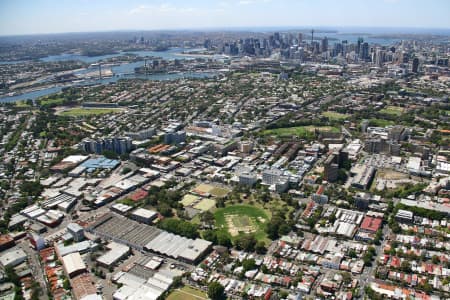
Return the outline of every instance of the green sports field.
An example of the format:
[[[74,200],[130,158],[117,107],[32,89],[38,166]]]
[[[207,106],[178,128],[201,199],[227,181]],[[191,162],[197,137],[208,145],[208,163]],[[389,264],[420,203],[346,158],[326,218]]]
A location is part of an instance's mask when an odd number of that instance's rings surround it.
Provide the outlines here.
[[[189,286],[184,286],[183,288],[174,290],[166,299],[169,300],[200,300],[204,299],[207,300],[208,298],[205,292],[202,291]]]
[[[106,108],[94,108],[90,109],[78,108],[73,108],[71,109],[65,110],[60,112],[60,115],[65,116],[73,116],[75,117],[80,116],[99,115],[104,114],[115,113],[120,111],[120,109]]]
[[[233,205],[218,209],[214,214],[217,228],[227,233],[232,238],[244,233],[250,233],[255,235],[256,239],[263,240],[267,238],[265,231],[266,224],[269,220],[269,218],[265,211],[254,206],[242,205]]]
[[[274,135],[279,137],[286,136],[310,137],[314,136],[314,130],[316,129],[320,131],[327,132],[340,132],[339,128],[330,126],[300,126],[296,127],[280,128],[264,130],[261,135]]]

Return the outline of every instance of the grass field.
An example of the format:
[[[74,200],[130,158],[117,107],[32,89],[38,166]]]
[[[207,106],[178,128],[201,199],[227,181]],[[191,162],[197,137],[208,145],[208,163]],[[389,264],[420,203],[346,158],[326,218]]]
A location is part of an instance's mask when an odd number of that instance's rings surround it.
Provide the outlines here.
[[[23,101],[24,100],[20,101],[16,101],[15,103],[15,106],[18,107],[22,108],[31,107],[25,102],[27,101]]]
[[[195,205],[194,206],[195,209],[198,209],[203,211],[207,211],[215,207],[216,203],[216,201],[212,199],[206,198],[205,198],[200,201],[200,202]]]
[[[185,286],[182,288],[174,291],[165,299],[170,300],[201,300],[203,299],[207,300],[208,298],[205,292],[202,291],[191,287],[189,286]]]
[[[344,114],[332,111],[325,111],[327,112],[323,112],[322,115],[329,118],[331,120],[341,120],[346,119],[350,116],[348,114]]]
[[[394,115],[398,116],[402,114],[404,111],[405,110],[401,107],[393,106],[387,106],[387,107],[380,110],[380,113],[388,114],[389,115]]]
[[[230,191],[230,190],[223,188],[218,187],[214,187],[210,192],[213,196],[218,197],[223,197],[227,195]]]
[[[58,105],[63,103],[64,99],[62,98],[44,98],[39,100],[41,106],[52,105],[52,104],[56,104]]]
[[[316,130],[327,132],[337,132],[341,131],[338,128],[330,126],[323,126],[319,127],[311,126],[301,126],[297,127],[279,128],[274,129],[264,130],[261,135],[275,135],[280,137],[285,136],[297,136],[302,137],[313,136],[315,128]]]
[[[209,194],[210,194],[215,197],[223,197],[227,195],[230,191],[229,189],[219,187],[209,184],[204,184],[202,183],[198,185],[193,189],[192,188],[192,192],[200,195]]]
[[[257,240],[263,240],[267,238],[265,231],[265,226],[269,219],[265,211],[254,206],[242,205],[231,205],[217,210],[214,214],[216,222],[216,226],[228,234],[232,237],[239,235],[239,232],[253,232]]]
[[[78,108],[74,108],[66,110],[60,112],[60,115],[65,116],[82,116],[97,115],[113,113],[120,111],[119,109],[107,108],[94,108],[90,109]]]
[[[369,122],[370,126],[383,127],[389,126],[390,125],[394,125],[395,123],[393,121],[381,119],[370,119]]]

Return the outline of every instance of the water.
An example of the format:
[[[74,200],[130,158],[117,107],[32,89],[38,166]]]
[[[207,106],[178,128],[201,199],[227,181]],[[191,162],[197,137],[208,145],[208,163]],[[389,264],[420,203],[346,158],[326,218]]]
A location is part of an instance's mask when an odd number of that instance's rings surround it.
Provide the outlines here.
[[[140,74],[134,74],[135,67],[144,66],[144,61],[137,61],[139,62],[127,63],[111,67],[112,71],[116,76],[102,79],[93,79],[75,84],[69,84],[62,86],[56,86],[13,96],[0,97],[0,103],[8,102],[12,102],[30,99],[34,100],[40,97],[59,92],[65,87],[80,85],[107,84],[115,82],[120,79],[131,79],[135,78],[149,80],[174,80],[184,78],[206,78],[216,76],[217,72],[201,73],[192,73],[184,72],[172,74],[165,73],[148,75]],[[58,55],[48,56],[40,60],[47,62],[60,61],[79,60],[88,63],[95,63],[110,58],[119,56],[127,53],[131,53],[141,57],[151,56],[156,57],[160,57],[166,60],[183,59],[194,59],[196,56],[180,55],[184,50],[192,51],[201,50],[201,49],[172,48],[165,51],[136,51],[122,52],[118,54],[103,55],[92,57],[66,53]],[[76,72],[76,74],[91,72],[93,68],[88,69]],[[14,62],[0,62],[0,63],[20,63],[18,61]],[[214,58],[219,58],[224,57],[219,55]]]
[[[45,62],[66,61],[76,60],[88,63],[95,63],[111,58],[117,57],[128,53],[133,54],[140,57],[152,56],[153,57],[160,57],[165,60],[183,59],[194,59],[194,56],[184,55],[179,55],[185,50],[189,51],[202,50],[200,49],[192,49],[176,48],[172,48],[165,51],[123,51],[116,54],[112,54],[96,56],[86,56],[78,54],[65,53],[58,55],[54,55],[39,59]]]
[[[185,78],[209,78],[217,76],[218,72],[191,73],[187,72],[180,72],[182,73],[168,74],[167,73],[161,74],[144,75],[136,74],[124,74],[117,76],[101,79],[96,79],[84,81],[76,84],[70,84],[63,86],[58,86],[47,88],[18,95],[12,96],[8,96],[0,98],[0,103],[14,102],[19,101],[30,99],[34,100],[40,97],[45,96],[56,93],[62,90],[63,87],[79,86],[114,83],[121,79],[131,79],[135,78],[147,80],[162,80],[160,81],[169,80],[175,80]]]

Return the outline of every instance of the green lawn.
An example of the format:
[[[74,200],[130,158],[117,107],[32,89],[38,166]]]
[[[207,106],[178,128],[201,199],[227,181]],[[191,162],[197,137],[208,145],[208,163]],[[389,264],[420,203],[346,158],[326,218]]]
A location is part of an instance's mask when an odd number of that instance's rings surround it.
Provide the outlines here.
[[[222,197],[226,196],[230,191],[227,189],[218,187],[214,187],[210,192],[213,196],[221,198]]]
[[[235,229],[239,230],[239,227],[242,227],[251,225],[255,227],[255,232],[253,232],[257,240],[266,240],[267,236],[265,232],[265,228],[266,224],[269,220],[269,218],[265,211],[254,206],[244,205],[232,205],[216,210],[214,214],[217,228],[228,234],[231,238],[232,236],[230,232],[233,228],[229,228],[226,220],[226,216],[233,216],[232,221],[234,227],[235,225]]]
[[[89,109],[79,108],[74,108],[66,110],[65,110],[60,113],[60,115],[67,116],[83,116],[96,115],[114,113],[120,111],[120,109],[106,108],[93,108]]]
[[[31,107],[25,102],[27,101],[22,100],[21,101],[17,101],[15,102],[15,106],[20,108],[24,108]]]
[[[207,300],[208,298],[206,293],[198,289],[188,286],[184,286],[183,288],[179,289],[176,290],[169,294],[169,296],[165,299],[170,300],[200,300],[204,299]]]
[[[383,127],[389,126],[390,125],[394,125],[395,123],[393,121],[381,119],[370,119],[369,122],[370,126]]]
[[[341,120],[346,119],[350,116],[348,114],[344,114],[332,111],[325,111],[327,112],[323,112],[322,115],[330,119],[331,120]]]
[[[59,105],[63,103],[64,99],[62,98],[45,98],[43,99],[39,99],[40,105],[43,106],[55,104]]]
[[[311,137],[312,137],[314,133],[314,129],[316,129],[320,131],[323,131],[340,132],[339,128],[330,126],[297,126],[299,127],[278,128],[274,129],[264,130],[261,135],[275,135],[279,137],[286,136]]]
[[[387,106],[387,107],[380,110],[380,113],[388,114],[389,115],[394,115],[398,116],[402,114],[404,111],[405,110],[401,107],[393,106]]]

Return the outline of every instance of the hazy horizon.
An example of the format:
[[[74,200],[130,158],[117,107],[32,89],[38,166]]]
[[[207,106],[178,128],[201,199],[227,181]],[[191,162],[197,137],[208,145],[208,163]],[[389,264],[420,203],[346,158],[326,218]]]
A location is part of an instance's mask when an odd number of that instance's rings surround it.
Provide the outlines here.
[[[192,1],[170,0],[166,1],[140,0],[133,0],[125,2],[115,0],[111,1],[101,0],[96,1],[80,0],[75,1],[39,0],[34,1],[16,0],[2,0],[0,4],[0,36],[79,33],[125,31],[222,30],[235,30],[263,28],[289,28],[293,29],[310,28],[352,28],[409,29],[414,30],[427,29],[450,30],[450,2],[443,0],[420,1],[416,0],[385,0],[373,2],[361,0],[344,0],[339,2],[330,0],[305,0],[301,1],[287,0],[234,0],[216,1],[196,0]]]

